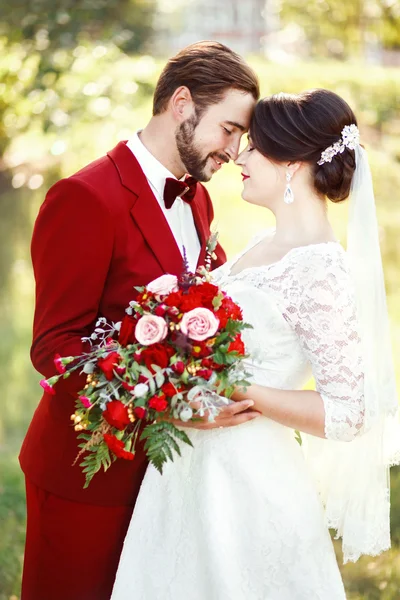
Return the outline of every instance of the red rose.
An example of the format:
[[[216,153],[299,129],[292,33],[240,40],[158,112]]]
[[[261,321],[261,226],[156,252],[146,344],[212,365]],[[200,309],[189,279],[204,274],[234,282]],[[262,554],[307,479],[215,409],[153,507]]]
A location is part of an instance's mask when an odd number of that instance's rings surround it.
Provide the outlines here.
[[[228,320],[228,315],[224,308],[220,307],[215,313],[216,317],[219,319],[220,325],[219,329],[223,329],[226,327]]]
[[[202,306],[202,298],[200,294],[196,292],[196,288],[190,288],[189,293],[184,295],[182,299],[181,306],[180,305],[181,312],[188,312],[194,309]]]
[[[245,355],[245,346],[243,342],[240,333],[239,335],[238,333],[233,342],[232,341],[228,348],[228,352],[236,351],[241,356]]]
[[[162,396],[155,396],[149,400],[149,407],[153,409],[158,412],[163,412],[167,409],[168,405],[168,403],[164,395]]]
[[[164,299],[164,304],[165,304],[169,307],[173,307],[180,308],[180,307],[182,300],[182,293],[180,292],[172,292],[165,298]]]
[[[134,415],[139,419],[143,419],[145,418],[147,413],[146,409],[145,409],[141,407],[135,407],[133,410]]]
[[[123,430],[126,426],[130,424],[127,408],[121,401],[117,400],[112,401],[107,403],[106,411],[103,411],[103,416],[106,421],[112,426],[119,430]]]
[[[240,322],[243,318],[241,309],[229,296],[225,296],[222,302],[221,308],[225,310],[227,313],[228,318],[230,318],[234,320],[240,320]]]
[[[196,375],[208,380],[210,379],[213,373],[214,372],[210,369],[201,369],[196,372]]]
[[[135,342],[134,332],[137,322],[136,318],[131,316],[127,315],[123,318],[119,334],[118,341],[124,347]]]
[[[118,457],[118,458],[122,458],[126,460],[133,460],[135,455],[131,452],[129,452],[124,449],[124,445],[122,441],[117,439],[114,435],[108,434],[103,434],[104,441],[105,441],[108,447],[114,455]]]
[[[168,365],[171,357],[175,352],[171,347],[158,343],[156,343],[147,348],[144,349],[141,354],[146,366],[152,373],[154,372],[151,366],[153,364],[165,369]]]
[[[172,370],[179,375],[182,375],[185,370],[185,365],[182,361],[178,361],[172,365],[171,366]]]
[[[166,382],[168,383],[163,384],[161,390],[162,388],[162,392],[168,397],[172,397],[177,393],[177,389],[175,387],[171,382]]]
[[[198,285],[198,290],[201,295],[202,301],[203,306],[213,311],[213,306],[212,302],[215,297],[219,294],[219,290],[217,286],[208,282],[205,282],[199,286]]]
[[[117,366],[121,358],[117,352],[112,352],[106,356],[108,357],[98,359],[97,364],[104,374],[107,380],[110,381],[112,380],[114,376],[113,371],[115,366]]]

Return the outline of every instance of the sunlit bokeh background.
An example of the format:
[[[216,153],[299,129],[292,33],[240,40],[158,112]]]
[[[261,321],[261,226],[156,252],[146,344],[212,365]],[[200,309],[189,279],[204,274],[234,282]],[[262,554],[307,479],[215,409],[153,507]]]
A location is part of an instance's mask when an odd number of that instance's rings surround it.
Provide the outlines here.
[[[0,600],[17,600],[19,596],[25,521],[23,478],[16,459],[20,444],[40,395],[37,374],[28,362],[35,292],[28,250],[35,216],[49,186],[62,176],[68,176],[145,125],[151,114],[151,99],[156,79],[166,59],[183,46],[201,39],[217,39],[243,54],[260,75],[262,96],[281,91],[294,92],[314,87],[326,87],[340,93],[353,107],[359,120],[363,143],[369,152],[374,176],[397,374],[400,378],[400,60],[400,4],[398,0],[18,0],[0,3],[0,373],[2,392],[0,415]],[[393,550],[376,559],[366,558],[342,569],[349,599],[392,600],[400,598],[400,474],[395,471],[392,476],[392,512]],[[244,204],[240,197],[241,181],[239,169],[228,165],[207,184],[216,207],[216,226],[229,256],[239,250],[257,230],[272,224],[271,216],[261,209]],[[332,208],[331,216],[339,239],[346,242],[346,206]]]

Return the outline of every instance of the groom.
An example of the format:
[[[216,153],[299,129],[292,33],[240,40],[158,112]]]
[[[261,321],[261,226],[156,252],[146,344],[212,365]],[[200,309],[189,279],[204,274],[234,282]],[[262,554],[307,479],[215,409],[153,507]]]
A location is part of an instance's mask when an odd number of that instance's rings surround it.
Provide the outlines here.
[[[220,43],[200,42],[186,48],[168,62],[156,86],[151,120],[144,129],[77,173],[55,184],[48,193],[36,221],[32,243],[32,256],[36,285],[36,305],[31,356],[35,367],[45,378],[54,375],[53,355],[80,355],[85,348],[80,337],[89,335],[99,315],[115,322],[122,319],[125,308],[135,295],[134,286],[144,285],[164,273],[181,274],[183,246],[192,270],[203,261],[213,213],[210,197],[200,181],[208,181],[223,164],[236,159],[242,134],[247,131],[252,111],[259,94],[257,77],[244,60]],[[133,462],[119,460],[105,473],[98,473],[87,490],[83,490],[84,478],[80,468],[71,466],[77,454],[76,434],[70,424],[76,392],[83,387],[82,376],[75,374],[57,384],[55,397],[44,394],[35,413],[22,447],[20,461],[26,480],[28,521],[22,591],[22,600],[107,600],[110,596],[124,537],[147,465],[143,449],[139,447]],[[202,422],[199,427],[234,426],[252,418],[258,413],[243,412],[251,405],[244,401],[226,407],[213,426]],[[218,245],[213,268],[225,262],[224,250]],[[182,181],[186,172],[192,177]]]

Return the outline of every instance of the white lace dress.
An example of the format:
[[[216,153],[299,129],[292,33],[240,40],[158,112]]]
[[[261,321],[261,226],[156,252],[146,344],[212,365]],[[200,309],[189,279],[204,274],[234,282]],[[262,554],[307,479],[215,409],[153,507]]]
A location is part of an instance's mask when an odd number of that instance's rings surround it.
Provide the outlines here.
[[[323,509],[302,450],[292,430],[262,416],[241,426],[205,431],[187,430],[195,448],[183,447],[182,457],[167,465],[162,476],[150,465],[144,479],[123,548],[111,600],[344,600],[345,593],[328,530],[324,522]],[[236,275],[229,273],[236,258],[215,271],[215,279],[242,308],[245,320],[254,326],[242,336],[253,359],[247,365],[256,383],[282,389],[301,389],[313,373],[326,410],[326,437],[350,441],[357,434],[363,419],[363,377],[353,298],[351,294],[345,252],[338,243],[326,243],[292,249],[283,259],[269,266],[249,268]]]

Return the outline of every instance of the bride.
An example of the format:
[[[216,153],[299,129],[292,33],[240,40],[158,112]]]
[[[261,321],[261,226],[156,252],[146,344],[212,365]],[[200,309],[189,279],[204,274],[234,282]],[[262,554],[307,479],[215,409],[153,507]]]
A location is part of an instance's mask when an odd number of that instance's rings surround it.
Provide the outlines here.
[[[377,554],[390,547],[388,471],[389,459],[382,441],[389,441],[388,424],[394,424],[397,402],[388,336],[388,323],[372,187],[366,154],[360,145],[355,115],[343,99],[324,89],[294,95],[279,94],[259,101],[252,120],[248,146],[235,162],[242,167],[244,200],[271,210],[276,218],[276,230],[261,232],[242,253],[214,272],[215,281],[242,307],[244,320],[254,325],[242,335],[251,358],[246,365],[252,376],[252,384],[246,393],[238,390],[232,400],[251,398],[260,416],[238,427],[189,431],[194,448],[184,446],[181,459],[166,465],[163,476],[149,465],[124,544],[111,600],[342,600],[346,596],[327,527],[334,527],[342,538],[345,560],[356,560],[363,553]],[[326,213],[326,198],[338,203],[351,195],[347,253],[336,239]],[[312,374],[316,383],[316,391],[301,389]],[[302,447],[295,438],[295,430],[302,432]]]

